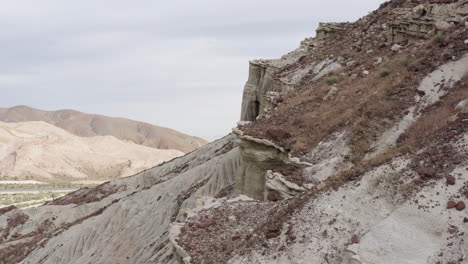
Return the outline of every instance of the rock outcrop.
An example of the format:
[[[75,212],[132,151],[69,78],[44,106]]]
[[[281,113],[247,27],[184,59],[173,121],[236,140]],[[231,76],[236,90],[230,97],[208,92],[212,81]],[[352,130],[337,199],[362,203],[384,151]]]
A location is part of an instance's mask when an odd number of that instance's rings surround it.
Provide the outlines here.
[[[290,91],[294,89],[294,84],[287,84],[273,79],[274,68],[276,68],[274,63],[270,63],[267,61],[258,60],[250,62],[249,71],[249,77],[247,82],[245,85],[243,95],[241,119],[243,121],[253,121],[261,114],[265,113],[266,109],[271,107],[271,102],[267,97],[268,92],[275,92],[279,93],[285,91]]]
[[[350,30],[351,23],[319,23],[319,26],[316,31],[316,39],[318,40],[322,40],[326,39],[330,36],[336,34],[342,33],[344,31]]]
[[[343,62],[343,58],[329,58],[319,61],[298,64],[297,62],[304,58],[308,51],[316,40],[310,40],[302,43],[300,47],[279,59],[269,60],[255,60],[250,62],[248,80],[244,87],[241,111],[241,121],[253,121],[270,110],[279,102],[281,95],[292,91],[304,84],[306,78],[316,80],[323,76],[341,68]],[[288,69],[287,65],[295,65],[296,67]]]
[[[450,30],[453,26],[464,22],[463,20],[468,14],[468,1],[464,0],[460,1],[455,1],[454,3],[446,4],[435,3],[431,4],[421,4],[411,8],[397,8],[391,11],[393,16],[388,25],[388,40],[390,43],[413,42],[423,39],[427,39],[437,34],[443,34]]]
[[[302,185],[303,183],[296,184],[287,179],[281,172],[281,170],[291,172],[299,170],[306,165],[297,160],[291,158],[283,148],[277,146],[273,143],[265,140],[257,140],[243,136],[238,129],[234,130],[239,138],[237,142],[241,153],[242,163],[237,175],[235,189],[236,193],[249,196],[258,200],[280,200],[286,198],[290,198],[293,194],[297,194],[306,190]],[[280,170],[277,172],[273,171]]]

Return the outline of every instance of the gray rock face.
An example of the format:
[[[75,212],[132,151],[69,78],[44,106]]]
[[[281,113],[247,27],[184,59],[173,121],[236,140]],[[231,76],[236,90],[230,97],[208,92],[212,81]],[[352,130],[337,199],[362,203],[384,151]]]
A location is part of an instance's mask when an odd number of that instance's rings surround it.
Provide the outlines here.
[[[258,115],[263,114],[266,108],[270,108],[271,104],[267,97],[267,92],[280,92],[294,90],[294,84],[287,84],[273,78],[274,67],[272,67],[268,64],[260,61],[251,61],[249,68],[249,75],[247,83],[245,85],[243,95],[241,118],[242,121],[254,121]]]
[[[241,139],[239,143],[242,159],[242,164],[236,179],[236,193],[245,195],[263,201],[268,194],[266,187],[266,175],[267,171],[290,164],[290,162],[287,154],[273,147],[264,145],[263,144]]]
[[[316,31],[316,38],[317,40],[321,40],[325,39],[331,35],[336,34],[343,31],[349,30],[351,25],[350,23],[319,23],[319,26]]]
[[[389,23],[387,39],[389,43],[412,42],[429,38],[436,34],[449,30],[451,23],[460,23],[468,13],[468,1],[465,0],[450,4],[421,4],[413,9],[407,8],[397,8],[392,11],[393,20]]]
[[[258,116],[263,114],[274,105],[271,103],[276,100],[269,95],[274,94],[280,95],[294,90],[302,84],[302,79],[307,75],[310,79],[315,80],[333,71],[341,68],[343,63],[342,58],[330,59],[326,59],[317,62],[305,64],[300,67],[296,67],[292,69],[284,69],[289,65],[298,62],[302,56],[309,54],[307,48],[303,42],[300,47],[292,52],[278,59],[270,60],[255,60],[250,62],[248,80],[244,87],[243,97],[241,111],[241,121],[254,121]],[[281,76],[275,76],[279,71],[283,71]],[[315,41],[315,39],[306,41],[310,43]]]
[[[306,190],[302,184],[295,184],[284,178],[281,173],[276,173],[272,171],[276,169],[299,170],[309,165],[289,156],[289,153],[282,148],[267,140],[253,138],[249,136],[243,135],[242,131],[235,129],[234,130],[238,137],[237,143],[241,154],[241,164],[236,178],[235,191],[237,195],[244,195],[259,200],[270,200],[269,197],[273,193],[277,193],[281,194],[283,198],[288,198],[296,195]]]
[[[172,252],[172,247],[168,241],[168,231],[170,223],[178,219],[184,219],[186,213],[195,206],[198,198],[206,196],[212,197],[224,192],[228,186],[232,185],[240,165],[240,152],[233,144],[234,137],[230,135],[198,150],[160,166],[150,169],[135,176],[117,180],[96,189],[81,190],[56,201],[52,204],[31,209],[10,211],[0,216],[0,230],[3,239],[0,244],[0,259],[13,250],[15,258],[11,260],[27,264],[40,263],[113,263],[178,263]],[[25,223],[12,226],[11,221],[20,212],[28,219]]]
[[[464,100],[459,102],[456,106],[456,110],[460,111],[462,113],[466,113],[464,114],[468,113],[468,99],[466,99]]]

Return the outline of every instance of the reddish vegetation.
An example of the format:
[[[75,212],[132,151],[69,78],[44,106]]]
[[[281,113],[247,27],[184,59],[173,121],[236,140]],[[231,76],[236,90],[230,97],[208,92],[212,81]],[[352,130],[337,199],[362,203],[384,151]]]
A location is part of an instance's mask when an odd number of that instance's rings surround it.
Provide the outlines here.
[[[285,200],[273,203],[254,201],[246,201],[230,203],[226,203],[221,206],[202,211],[195,217],[188,219],[178,238],[178,244],[182,246],[190,255],[194,264],[199,263],[225,263],[231,257],[236,254],[244,254],[253,249],[260,249],[265,252],[268,251],[276,251],[280,249],[276,243],[270,241],[281,235],[283,227],[287,222],[295,210],[301,207],[306,197],[296,197],[295,199],[289,200]],[[290,229],[284,233],[286,241],[292,241],[296,238]]]
[[[468,82],[468,76],[465,76],[463,79],[452,87],[447,95],[443,97],[443,100],[427,108],[423,114],[413,126],[404,134],[399,139],[399,145],[409,145],[415,148],[420,148],[424,146],[424,142],[420,139],[429,137],[437,131],[449,126],[451,122],[461,122],[456,115],[455,106],[461,101],[468,98],[468,89],[466,89],[466,85]],[[454,116],[456,120],[449,120]]]
[[[11,239],[5,242],[15,241],[12,244],[4,248],[0,252],[0,264],[13,263],[19,263],[38,246],[43,246],[53,235],[57,235],[73,226],[77,225],[90,218],[101,214],[112,204],[118,202],[118,200],[114,200],[110,205],[103,207],[92,213],[76,220],[70,223],[65,223],[59,226],[54,225],[56,218],[55,216],[45,220],[31,232],[26,234],[14,234]],[[8,226],[3,235],[5,238],[5,233],[17,226],[25,224],[29,217],[20,211],[18,214],[13,217],[8,219]],[[0,243],[2,238],[0,236]]]
[[[271,190],[268,192],[267,199],[269,201],[279,201],[284,199],[281,194],[281,193],[275,190]]]
[[[271,139],[276,142],[278,142],[289,139],[291,136],[292,135],[282,129],[268,129],[265,133],[267,137]]]
[[[17,209],[17,207],[13,205],[10,206],[2,208],[0,208],[0,216],[6,213],[15,209]]]
[[[357,235],[353,235],[351,241],[352,244],[358,244],[360,240],[358,236]]]
[[[306,183],[310,183],[310,180],[305,179],[303,175],[302,174],[302,170],[299,169],[295,167],[285,167],[281,168],[275,169],[272,171],[275,172],[282,174],[284,178],[290,182],[295,183],[301,186]]]
[[[10,234],[11,230],[12,230],[18,226],[24,224],[29,218],[29,216],[25,214],[21,211],[16,211],[15,214],[11,215],[7,220],[7,226],[3,231],[3,233],[1,237],[0,238],[0,242],[3,240],[8,238]]]
[[[371,143],[403,116],[406,109],[413,104],[417,89],[422,78],[443,64],[466,53],[468,48],[463,42],[468,36],[462,25],[455,26],[451,32],[445,36],[443,43],[436,44],[429,40],[422,44],[407,44],[401,52],[389,52],[390,47],[375,41],[382,31],[364,37],[364,43],[358,48],[354,45],[354,32],[368,33],[369,21],[361,20],[352,25],[352,30],[331,37],[326,41],[334,45],[320,45],[316,52],[280,69],[274,74],[274,78],[280,78],[305,64],[324,59],[331,55],[344,57],[347,61],[356,60],[354,64],[314,82],[306,76],[301,88],[287,95],[282,95],[275,110],[268,112],[267,116],[242,127],[245,133],[254,137],[270,139],[299,157],[334,133],[351,128],[351,144],[355,166],[323,181],[323,187],[320,191],[315,188],[300,196],[284,201],[279,193],[271,192],[267,197],[270,202],[242,202],[238,204],[226,205],[202,211],[198,216],[188,219],[177,242],[191,255],[193,263],[224,263],[235,254],[240,255],[252,250],[263,252],[280,249],[279,243],[270,243],[283,234],[291,241],[296,237],[290,232],[285,232],[284,227],[293,211],[301,207],[307,199],[312,199],[320,193],[339,188],[346,183],[359,180],[363,173],[390,160],[399,155],[407,155],[415,161],[410,166],[416,172],[408,176],[414,185],[403,194],[409,197],[422,187],[446,178],[447,184],[456,184],[455,178],[447,175],[465,159],[467,154],[453,147],[453,143],[468,132],[467,115],[457,113],[454,107],[458,102],[468,97],[466,86],[468,76],[454,86],[439,103],[426,109],[422,116],[398,141],[397,146],[366,162],[361,159],[370,149]],[[330,88],[326,80],[336,76],[338,91],[330,100],[323,100]],[[294,168],[275,169],[291,181],[300,180]],[[374,19],[371,23],[383,24],[387,18],[386,4],[383,9],[373,13]],[[447,208],[464,208],[464,201],[447,203]],[[417,5],[408,1],[392,1],[389,5]],[[374,67],[375,57],[383,57],[385,63]],[[366,76],[361,74],[362,68],[369,69],[371,73]],[[351,243],[359,243],[359,236],[353,236]],[[468,189],[459,191],[468,197]],[[395,185],[399,185],[399,178],[395,176]],[[231,221],[229,216],[234,216],[236,220]],[[388,74],[380,74],[387,70]]]
[[[175,221],[179,212],[180,207],[185,200],[187,199],[195,192],[200,188],[206,184],[210,178],[208,177],[194,184],[187,190],[178,195],[177,200],[176,208],[173,210],[173,214],[171,218],[172,221]]]
[[[287,243],[291,243],[296,237],[291,231],[284,228],[294,211],[300,209],[306,201],[315,197],[320,193],[339,188],[344,184],[350,181],[357,181],[363,173],[374,167],[384,163],[399,153],[398,151],[388,156],[384,153],[381,157],[361,163],[349,170],[333,176],[323,182],[325,187],[319,191],[315,188],[300,196],[287,200],[281,200],[273,197],[276,202],[243,202],[227,204],[200,212],[197,216],[188,219],[178,239],[178,243],[189,253],[192,258],[193,263],[224,263],[234,255],[242,255],[252,250],[257,250],[264,253],[281,250],[281,244],[274,239],[284,233]],[[414,158],[413,168],[421,173],[413,180],[416,184],[414,190],[409,190],[405,195],[410,195],[424,186],[446,178],[436,175],[445,175],[456,167],[462,157],[466,157],[467,153],[461,153],[450,145],[468,132],[468,123],[461,121],[466,116],[460,115],[457,120],[447,123],[437,130],[420,139],[420,143],[428,148],[424,151],[418,154],[407,153]],[[449,209],[453,208],[464,210],[465,202],[450,201],[447,205]],[[295,170],[291,168],[283,168],[275,171],[289,175],[293,174]],[[468,199],[468,185],[460,188],[460,194],[464,194]],[[359,236],[353,236],[350,243],[359,243]],[[230,216],[234,216],[235,221],[229,220]],[[398,185],[398,178],[396,178],[394,183]],[[421,164],[428,164],[421,168]]]
[[[353,160],[357,161],[370,150],[371,143],[384,131],[400,119],[406,109],[413,104],[418,85],[423,77],[454,57],[458,58],[468,50],[468,46],[463,43],[468,36],[462,25],[455,26],[452,32],[446,36],[443,44],[437,45],[428,40],[424,45],[408,43],[402,51],[397,53],[389,51],[389,47],[374,40],[384,32],[380,29],[373,33],[366,32],[369,24],[361,20],[352,25],[352,30],[332,36],[326,41],[334,45],[323,44],[307,58],[302,58],[299,62],[284,67],[276,72],[276,79],[281,77],[300,65],[332,56],[343,57],[348,61],[356,61],[353,65],[334,72],[333,76],[339,79],[337,84],[338,92],[329,100],[323,100],[330,88],[326,81],[329,76],[325,76],[320,80],[312,82],[305,77],[303,86],[294,92],[282,97],[284,101],[277,106],[275,110],[269,112],[267,118],[262,118],[253,123],[242,127],[245,133],[254,137],[270,139],[279,145],[291,150],[294,155],[300,156],[334,133],[351,128],[351,145],[353,149]],[[356,31],[367,33],[359,51],[353,45]],[[384,23],[388,17],[387,9],[383,9],[374,14],[375,19],[372,23]],[[385,63],[375,66],[375,57],[383,57]],[[444,119],[446,113],[441,112],[431,117]],[[371,74],[365,76],[361,75],[362,68],[369,69]],[[383,70],[389,72],[390,76],[382,77]],[[374,50],[369,55],[366,50]],[[460,96],[467,92],[459,91]],[[433,128],[424,131],[432,132]],[[356,77],[351,77],[354,73]]]
[[[59,198],[47,204],[54,205],[63,205],[74,204],[79,205],[99,201],[115,193],[125,191],[127,186],[123,185],[113,185],[110,183],[105,183],[94,188],[86,188],[78,190],[65,196]]]
[[[322,101],[329,88],[324,79],[305,85],[297,91],[283,97],[276,110],[268,113],[270,117],[264,118],[244,127],[244,132],[255,137],[269,139],[300,156],[335,132],[352,127],[351,140],[356,167],[329,178],[323,182],[325,187],[320,191],[314,189],[301,196],[286,201],[279,199],[278,195],[272,194],[268,200],[277,201],[278,207],[284,207],[288,202],[295,201],[300,205],[305,200],[314,198],[319,192],[339,188],[346,182],[358,180],[363,173],[376,166],[382,165],[396,156],[404,154],[412,158],[415,162],[410,166],[417,172],[407,177],[413,177],[414,187],[405,194],[410,196],[425,185],[433,184],[438,180],[447,179],[447,184],[456,184],[455,179],[451,176],[443,178],[464,160],[467,154],[453,147],[453,143],[468,133],[468,115],[457,114],[454,107],[459,101],[468,97],[468,91],[466,87],[467,77],[455,85],[440,103],[429,108],[423,113],[423,117],[398,141],[398,146],[370,160],[364,161],[359,159],[370,150],[370,143],[402,116],[407,108],[414,103],[414,97],[417,93],[416,89],[422,78],[442,64],[467,52],[468,48],[462,41],[468,37],[459,27],[446,37],[446,43],[437,46],[428,40],[423,46],[409,45],[399,54],[388,54],[388,47],[369,46],[363,49],[377,49],[380,56],[385,56],[392,78],[386,79],[379,75],[383,67],[375,67],[370,75],[356,79],[347,78],[354,73],[360,74],[349,67],[333,74],[339,77],[341,72],[345,74],[338,84],[338,93],[332,100]],[[268,244],[283,233],[285,227],[274,225],[265,225],[260,232],[254,232],[256,241],[252,242],[249,227],[256,226],[259,220],[245,217],[241,214],[240,218],[236,218],[245,228],[232,228],[227,220],[216,220],[215,224],[202,231],[196,229],[189,222],[183,230],[179,242],[194,258],[194,263],[202,263],[202,259],[210,263],[222,262],[234,254],[243,254],[243,249],[263,251],[279,249],[278,244]],[[358,61],[357,65],[369,66],[373,61],[364,54],[359,52],[356,56],[346,54]],[[227,213],[220,213],[225,206],[203,212],[210,217],[220,215],[227,218]],[[462,201],[450,201],[446,207],[464,210],[466,204]],[[286,176],[294,173],[293,169],[286,168],[275,170]],[[290,65],[276,74],[278,78],[289,71],[295,66]],[[345,39],[333,39],[335,47],[348,47],[340,44],[340,41],[350,41]],[[265,214],[260,208],[271,203],[258,204],[255,213]],[[210,239],[203,238],[201,232],[210,232]],[[358,244],[359,238],[355,235],[350,242]],[[329,51],[336,56],[342,55],[339,50]],[[243,205],[231,210],[245,210],[247,206]],[[300,63],[309,63],[311,59],[301,58]],[[468,196],[468,188],[459,192]],[[221,237],[223,232],[227,232],[231,237]],[[394,183],[399,185],[397,176]],[[268,218],[268,223],[275,222]],[[215,245],[223,245],[219,249]],[[228,233],[237,230],[235,234]],[[195,218],[188,221],[197,221]]]

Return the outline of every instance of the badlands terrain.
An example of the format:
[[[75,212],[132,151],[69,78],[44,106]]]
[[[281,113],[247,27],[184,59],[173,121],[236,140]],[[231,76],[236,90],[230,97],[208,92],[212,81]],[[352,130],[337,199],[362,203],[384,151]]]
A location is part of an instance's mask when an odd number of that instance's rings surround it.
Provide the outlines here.
[[[314,37],[304,39],[298,48],[278,59],[251,61],[243,96],[241,120],[231,133],[190,153],[132,176],[113,180],[93,188],[81,189],[36,208],[20,210],[13,206],[0,209],[0,263],[217,263],[410,264],[468,264],[468,72],[468,0],[392,0],[381,5],[379,9],[352,23],[321,23]]]
[[[177,150],[157,149],[119,140],[112,136],[79,137],[57,127],[44,122],[33,121],[35,122],[5,123],[0,121],[0,179],[35,180],[53,182],[70,182],[104,180],[132,175],[162,162],[167,161],[184,154],[183,152]]]
[[[122,140],[134,142],[134,143],[158,149],[172,149],[179,150],[185,153],[192,151],[204,145],[208,142],[198,137],[190,136],[168,128],[160,127],[146,123],[122,118],[109,117],[101,115],[92,114],[88,114],[72,110],[45,111],[25,106],[17,106],[10,108],[0,108],[0,121],[11,123],[31,121],[42,121],[53,125],[63,129],[75,135],[83,137],[104,136],[110,135]]]
[[[48,112],[22,106],[5,109],[0,109],[0,119],[7,121],[0,121],[0,207],[12,205],[23,207],[37,206],[80,188],[93,187],[108,180],[132,175],[185,154],[180,150],[191,151],[205,144],[204,140],[189,136],[173,130],[159,127],[144,123],[125,119],[86,114],[71,110]]]

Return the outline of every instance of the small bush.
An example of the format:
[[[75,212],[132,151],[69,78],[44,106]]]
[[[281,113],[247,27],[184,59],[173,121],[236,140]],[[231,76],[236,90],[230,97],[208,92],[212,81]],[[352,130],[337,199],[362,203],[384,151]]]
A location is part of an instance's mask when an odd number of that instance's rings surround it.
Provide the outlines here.
[[[445,37],[442,35],[438,34],[436,35],[432,38],[432,42],[435,44],[439,45],[443,45],[445,41]]]
[[[382,78],[386,77],[390,75],[390,71],[388,69],[384,69],[380,74],[380,78],[381,76]]]
[[[326,82],[329,86],[330,85],[334,84],[338,82],[338,78],[336,76],[332,76],[328,78],[327,77]]]

